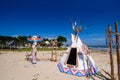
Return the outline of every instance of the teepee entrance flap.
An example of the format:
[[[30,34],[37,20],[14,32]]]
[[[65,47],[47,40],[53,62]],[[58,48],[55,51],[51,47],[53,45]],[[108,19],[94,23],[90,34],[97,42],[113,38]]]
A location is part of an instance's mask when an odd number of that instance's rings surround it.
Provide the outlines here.
[[[77,48],[75,47],[71,47],[70,52],[69,52],[65,62],[65,66],[66,65],[68,66],[66,67],[73,68],[78,66],[78,58],[77,54],[78,56],[77,52]]]

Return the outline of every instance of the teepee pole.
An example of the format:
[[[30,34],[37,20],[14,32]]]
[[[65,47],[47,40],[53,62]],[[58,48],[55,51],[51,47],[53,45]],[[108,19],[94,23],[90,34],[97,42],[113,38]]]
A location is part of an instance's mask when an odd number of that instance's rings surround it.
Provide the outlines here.
[[[117,60],[118,72],[118,80],[120,80],[120,59],[119,46],[119,36],[120,35],[116,34],[116,48]],[[118,33],[118,22],[115,22],[115,32]]]

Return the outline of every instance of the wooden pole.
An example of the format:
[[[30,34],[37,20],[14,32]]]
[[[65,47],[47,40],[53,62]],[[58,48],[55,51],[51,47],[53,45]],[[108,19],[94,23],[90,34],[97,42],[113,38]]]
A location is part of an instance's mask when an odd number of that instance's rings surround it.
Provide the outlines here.
[[[54,61],[56,62],[57,60],[57,47],[56,49],[57,45],[56,41],[52,41],[51,44],[52,48],[51,57],[51,59],[49,60]],[[55,59],[54,57],[55,55]]]
[[[112,39],[111,27],[112,26],[108,25],[109,38],[109,47],[110,51],[109,49],[110,59],[111,70],[111,74],[113,77],[114,79],[114,65],[113,61],[112,48],[112,44],[113,40]],[[113,78],[112,80],[114,80]]]
[[[53,58],[53,54],[54,52],[53,51],[54,49],[52,45],[51,57],[51,59],[49,60],[53,61],[54,60]]]
[[[120,35],[116,34],[116,48],[117,60],[118,72],[118,80],[120,80],[120,59],[119,46],[119,36]],[[118,22],[115,22],[115,32],[118,33]]]

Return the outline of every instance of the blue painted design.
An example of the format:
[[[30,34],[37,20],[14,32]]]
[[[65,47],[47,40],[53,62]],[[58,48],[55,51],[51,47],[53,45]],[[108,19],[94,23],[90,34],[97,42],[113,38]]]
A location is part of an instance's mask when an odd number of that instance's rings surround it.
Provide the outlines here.
[[[79,77],[83,76],[80,72],[78,72],[74,75],[79,76],[81,76]]]
[[[58,67],[60,71],[60,72],[64,72],[64,70],[60,63],[59,62]]]
[[[59,67],[59,70],[62,72],[64,72],[64,69],[61,67]]]
[[[73,74],[71,70],[70,69],[65,73],[70,74],[72,75]]]
[[[61,72],[72,75],[79,76],[79,77],[86,76],[94,74],[97,74],[98,67],[96,65],[96,68],[92,68],[93,71],[89,72],[87,71],[89,70],[85,70],[85,74],[81,73],[79,69],[76,74],[74,74],[72,73],[72,69],[70,67],[69,69],[66,73],[64,70],[64,68],[60,63],[56,66],[58,66],[60,72]]]

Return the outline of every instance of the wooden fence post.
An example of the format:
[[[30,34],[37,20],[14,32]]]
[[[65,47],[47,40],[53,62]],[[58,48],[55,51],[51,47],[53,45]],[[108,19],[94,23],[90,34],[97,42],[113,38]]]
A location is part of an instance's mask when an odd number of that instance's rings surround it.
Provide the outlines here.
[[[111,74],[114,79],[114,66],[113,59],[112,48],[112,44],[113,40],[112,39],[111,27],[112,26],[108,25],[109,38],[109,47],[110,51],[109,49],[110,59],[111,70]],[[113,78],[112,80],[114,80]]]
[[[117,60],[118,72],[118,80],[120,80],[120,59],[119,46],[119,36],[120,35],[116,34],[116,48]],[[118,22],[115,22],[115,32],[118,33]]]

